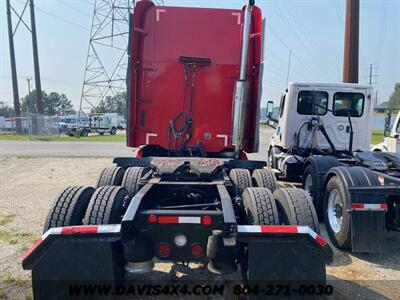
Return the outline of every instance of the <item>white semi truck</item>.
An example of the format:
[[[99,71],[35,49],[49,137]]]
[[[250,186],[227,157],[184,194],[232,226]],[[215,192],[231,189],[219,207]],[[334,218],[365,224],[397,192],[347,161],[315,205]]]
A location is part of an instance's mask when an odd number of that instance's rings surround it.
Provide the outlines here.
[[[387,114],[385,121],[384,136],[385,136],[384,141],[372,147],[372,151],[384,151],[396,153],[400,153],[400,110],[397,114],[397,116],[392,126],[391,123],[392,112],[388,109]]]
[[[336,246],[343,249],[351,249],[355,252],[380,252],[387,230],[399,231],[400,227],[400,154],[380,151],[370,151],[370,142],[373,117],[372,87],[365,85],[339,83],[335,84],[315,83],[291,83],[282,96],[277,124],[268,151],[269,166],[276,174],[282,184],[298,185],[311,194],[320,221],[324,219],[330,238]],[[398,146],[398,117],[388,141]],[[272,114],[273,102],[268,102],[268,111]]]

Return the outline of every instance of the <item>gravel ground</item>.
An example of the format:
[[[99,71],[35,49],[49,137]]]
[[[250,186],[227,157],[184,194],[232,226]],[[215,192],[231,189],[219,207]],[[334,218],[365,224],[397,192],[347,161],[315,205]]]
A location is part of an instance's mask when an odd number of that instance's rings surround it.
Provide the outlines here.
[[[0,157],[0,272],[1,276],[0,287],[0,298],[31,298],[30,274],[21,269],[21,255],[34,240],[40,235],[47,212],[52,202],[59,192],[69,185],[94,185],[98,175],[103,167],[111,164],[111,158],[34,158]],[[332,265],[327,267],[328,277],[334,286],[334,295],[332,299],[352,298],[357,299],[400,299],[400,233],[392,233],[388,236],[385,246],[385,253],[377,255],[354,255],[334,249],[334,261]],[[180,277],[186,273],[187,269],[166,264],[156,264],[157,274]],[[207,271],[198,269],[192,271],[194,278],[211,278]],[[190,268],[198,268],[198,265],[191,265]],[[323,229],[323,236],[327,236]],[[147,276],[160,276],[152,274]]]

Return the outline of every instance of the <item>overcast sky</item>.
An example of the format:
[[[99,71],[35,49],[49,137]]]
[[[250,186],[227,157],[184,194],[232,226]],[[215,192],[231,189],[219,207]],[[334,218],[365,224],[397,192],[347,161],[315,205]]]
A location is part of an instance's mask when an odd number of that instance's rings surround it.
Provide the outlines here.
[[[265,58],[263,107],[267,100],[278,101],[286,85],[289,51],[292,50],[292,62],[288,81],[319,81],[336,82],[341,80],[342,74],[345,4],[345,0],[259,0],[255,3],[262,8],[267,24]],[[73,102],[75,107],[79,107],[94,1],[90,0],[35,0],[39,54],[43,90],[47,92],[55,91],[65,93]],[[400,82],[400,0],[361,0],[360,27],[360,83],[368,83],[369,65],[373,64],[374,86],[378,91],[378,101],[387,101],[393,89],[395,82]],[[0,7],[0,101],[6,101],[10,106],[13,102],[7,31],[6,9],[5,0],[0,0]],[[33,68],[31,39],[27,29],[20,25],[15,36],[15,46],[20,97],[26,96],[28,89],[26,77],[34,75]],[[240,8],[245,4],[245,0],[164,0],[165,5],[228,8]],[[21,11],[26,0],[11,0],[16,10]],[[25,21],[29,24],[29,14],[25,14]],[[14,18],[14,27],[18,19]]]

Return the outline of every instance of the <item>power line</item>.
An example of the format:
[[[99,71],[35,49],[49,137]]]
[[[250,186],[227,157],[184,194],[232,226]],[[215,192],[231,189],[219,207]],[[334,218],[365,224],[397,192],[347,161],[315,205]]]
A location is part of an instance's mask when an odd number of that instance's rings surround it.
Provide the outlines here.
[[[52,13],[40,8],[36,5],[35,4],[35,9],[43,14],[45,14],[52,17],[57,19],[61,21],[69,24],[79,28],[86,31],[89,31],[89,29],[83,26],[82,25],[69,20],[56,14]],[[23,3],[23,1],[19,0],[17,0],[18,2]]]
[[[59,2],[60,3],[65,6],[70,8],[71,9],[80,13],[83,15],[90,17],[91,17],[91,15],[84,11],[80,9],[79,9],[72,5],[63,1],[64,0],[58,0]]]
[[[292,51],[292,57],[296,59],[297,61],[303,65],[304,69],[308,71],[313,77],[314,79],[318,79],[319,77],[314,71],[310,69],[306,63],[298,56],[296,55],[295,51],[290,48],[280,37],[279,34],[276,33],[270,25],[269,28],[269,29],[278,40],[288,51]]]
[[[279,4],[277,2],[273,1],[272,2],[271,2],[275,8],[276,8],[285,19],[287,24],[291,27],[292,31],[300,42],[301,42],[304,48],[309,55],[320,65],[326,70],[328,74],[333,73],[329,69],[330,68],[326,66],[320,62],[318,62],[318,59],[309,46],[309,44],[312,44],[310,40],[306,38],[306,34],[299,22],[297,21],[295,16],[291,13],[289,7],[285,10],[291,15],[290,19],[286,14],[285,11],[281,9]],[[297,27],[293,26],[292,22],[290,21],[293,21]],[[299,30],[299,32],[296,31]]]
[[[386,34],[387,24],[387,19],[389,18],[387,15],[387,0],[382,0],[381,16],[379,24],[380,29],[379,32],[379,37],[377,45],[377,51],[376,56],[377,54],[376,63],[379,68],[381,62],[382,52],[384,46]]]

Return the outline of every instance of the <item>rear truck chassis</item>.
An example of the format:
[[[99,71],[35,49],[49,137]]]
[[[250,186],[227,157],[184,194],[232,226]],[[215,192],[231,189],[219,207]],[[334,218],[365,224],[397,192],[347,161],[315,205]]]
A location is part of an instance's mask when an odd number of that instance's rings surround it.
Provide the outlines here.
[[[384,245],[388,231],[400,231],[400,178],[396,172],[388,174],[369,169],[361,166],[353,159],[342,159],[332,156],[314,155],[305,159],[301,166],[296,166],[291,170],[293,182],[302,182],[302,188],[308,191],[313,198],[313,202],[320,218],[325,222],[329,236],[334,244],[341,249],[349,249],[356,253],[380,253],[384,251]],[[340,207],[332,207],[333,215],[337,214],[346,218],[345,213],[348,217],[348,231],[347,238],[337,236],[330,223],[329,208],[329,198],[328,183],[336,178],[343,189],[342,197],[344,202]],[[293,185],[293,183],[279,181],[282,185],[286,184]],[[279,170],[272,170],[276,172],[279,180]],[[309,174],[311,183],[306,182]]]
[[[23,256],[23,269],[32,270],[33,291],[35,298],[41,299],[56,294],[57,298],[68,297],[68,286],[72,283],[124,283],[129,281],[129,274],[141,273],[151,270],[154,264],[154,260],[180,262],[208,262],[208,268],[212,273],[227,274],[235,272],[240,263],[244,278],[250,282],[263,281],[295,284],[299,282],[316,283],[324,283],[326,279],[325,264],[332,262],[332,250],[324,239],[308,226],[282,225],[249,224],[246,220],[241,197],[235,192],[237,188],[228,175],[233,168],[240,168],[251,171],[265,167],[265,162],[208,158],[115,158],[114,162],[119,168],[144,167],[144,172],[139,183],[142,188],[132,197],[128,196],[124,199],[128,205],[119,224],[93,224],[50,228],[44,234]],[[193,194],[193,198],[189,201],[176,202],[180,196]],[[177,194],[163,204],[165,196]],[[196,200],[196,195],[203,195],[202,201]]]

